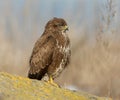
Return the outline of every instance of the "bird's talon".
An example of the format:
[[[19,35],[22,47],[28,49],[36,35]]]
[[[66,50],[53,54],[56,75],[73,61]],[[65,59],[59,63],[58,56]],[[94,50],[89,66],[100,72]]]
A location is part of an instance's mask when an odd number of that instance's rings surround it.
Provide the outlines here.
[[[61,87],[59,85],[54,82],[51,76],[50,77],[48,83],[56,87]]]

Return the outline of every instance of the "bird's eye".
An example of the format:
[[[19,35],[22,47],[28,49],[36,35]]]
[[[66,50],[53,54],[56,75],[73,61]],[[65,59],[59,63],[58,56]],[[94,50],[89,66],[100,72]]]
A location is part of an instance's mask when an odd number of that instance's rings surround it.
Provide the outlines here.
[[[62,24],[55,24],[54,27],[62,26]]]
[[[65,24],[63,23],[56,23],[55,22],[54,27],[58,27],[65,26]]]
[[[59,26],[64,26],[64,24],[62,23],[60,23]]]
[[[60,26],[62,25],[58,23],[57,25],[56,23],[56,26]]]

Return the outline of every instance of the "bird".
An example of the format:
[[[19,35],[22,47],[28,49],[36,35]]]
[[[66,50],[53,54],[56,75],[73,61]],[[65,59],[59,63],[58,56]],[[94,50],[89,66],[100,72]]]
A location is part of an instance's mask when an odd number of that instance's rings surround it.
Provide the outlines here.
[[[45,26],[45,29],[43,33],[40,37],[36,42],[33,48],[32,54],[31,54],[29,62],[30,70],[29,68],[28,77],[31,79],[44,80],[51,84],[55,85],[54,80],[56,78],[60,75],[63,70],[67,67],[70,62],[71,53],[70,44],[70,40],[68,34],[68,26],[66,22],[63,18],[59,18],[55,17],[50,20],[49,20]]]

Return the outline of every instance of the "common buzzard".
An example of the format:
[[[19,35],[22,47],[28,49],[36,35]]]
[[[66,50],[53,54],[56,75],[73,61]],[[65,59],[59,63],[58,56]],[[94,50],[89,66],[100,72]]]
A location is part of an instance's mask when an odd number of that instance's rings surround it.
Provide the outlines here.
[[[29,61],[30,67],[29,74],[28,72],[28,77],[32,79],[35,79],[42,80],[40,79],[47,80],[52,83],[54,78],[56,78],[64,69],[68,64],[69,62],[71,53],[70,48],[70,41],[67,32],[68,28],[67,24],[64,19],[60,18],[53,18],[46,24],[44,33],[42,35],[37,41],[34,46],[32,54]]]

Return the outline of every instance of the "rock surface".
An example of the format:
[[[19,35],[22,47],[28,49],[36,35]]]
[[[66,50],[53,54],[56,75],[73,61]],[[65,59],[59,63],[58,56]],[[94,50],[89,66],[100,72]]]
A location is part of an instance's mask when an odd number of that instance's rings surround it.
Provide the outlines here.
[[[81,92],[76,92],[66,89],[56,87],[49,84],[45,82],[41,81],[33,80],[26,78],[22,77],[9,74],[8,73],[0,72],[0,100],[111,100],[113,99],[103,97],[99,97],[85,93]]]

